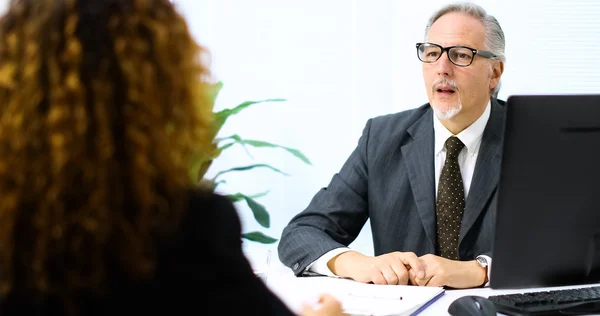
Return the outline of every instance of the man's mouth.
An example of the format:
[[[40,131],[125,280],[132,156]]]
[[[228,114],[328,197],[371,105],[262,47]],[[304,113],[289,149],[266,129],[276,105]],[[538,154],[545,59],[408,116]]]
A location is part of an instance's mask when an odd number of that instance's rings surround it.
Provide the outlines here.
[[[449,93],[451,94],[456,92],[456,90],[451,87],[438,86],[436,90],[439,93]]]

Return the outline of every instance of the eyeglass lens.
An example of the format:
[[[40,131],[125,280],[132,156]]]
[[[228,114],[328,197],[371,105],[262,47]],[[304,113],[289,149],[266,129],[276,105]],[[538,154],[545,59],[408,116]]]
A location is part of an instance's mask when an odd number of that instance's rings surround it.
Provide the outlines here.
[[[469,65],[473,58],[473,53],[470,49],[462,47],[453,47],[448,50],[448,56],[450,60],[454,63],[458,65]],[[418,50],[420,60],[427,63],[435,62],[440,58],[443,53],[442,48],[438,46],[430,44],[422,44]]]

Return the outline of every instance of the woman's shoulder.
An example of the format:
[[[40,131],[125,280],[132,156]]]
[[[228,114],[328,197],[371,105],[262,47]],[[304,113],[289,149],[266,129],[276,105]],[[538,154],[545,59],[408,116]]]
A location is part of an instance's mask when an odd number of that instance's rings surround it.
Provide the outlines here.
[[[227,217],[233,215],[237,218],[237,213],[232,201],[228,196],[213,192],[201,189],[191,189],[189,195],[188,212],[195,214],[201,213],[205,216],[216,215],[222,216],[228,213]]]
[[[184,230],[197,230],[198,226],[214,232],[226,229],[229,233],[236,232],[238,239],[241,232],[241,223],[236,209],[232,201],[228,196],[213,192],[200,189],[192,189],[189,195],[189,201],[183,223]]]

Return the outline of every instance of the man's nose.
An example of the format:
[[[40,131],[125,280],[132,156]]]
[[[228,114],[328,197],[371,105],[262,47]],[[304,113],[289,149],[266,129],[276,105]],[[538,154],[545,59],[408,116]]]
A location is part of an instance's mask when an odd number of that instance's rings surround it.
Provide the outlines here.
[[[452,71],[454,67],[454,64],[450,61],[447,50],[446,52],[443,52],[437,62],[437,69],[438,75],[443,75],[448,76],[452,75]]]

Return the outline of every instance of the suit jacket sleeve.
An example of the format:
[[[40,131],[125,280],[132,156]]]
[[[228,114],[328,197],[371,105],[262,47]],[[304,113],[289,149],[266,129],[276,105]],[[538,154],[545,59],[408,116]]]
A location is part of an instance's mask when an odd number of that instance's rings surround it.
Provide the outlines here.
[[[368,190],[367,149],[372,118],[366,124],[357,146],[345,163],[339,173],[335,174],[327,187],[318,191],[305,210],[295,216],[283,230],[278,249],[280,259],[284,264],[292,269],[296,275],[301,275],[308,265],[329,251],[341,247],[347,246],[357,237],[368,218],[367,194]]]

